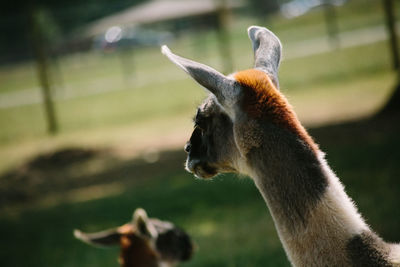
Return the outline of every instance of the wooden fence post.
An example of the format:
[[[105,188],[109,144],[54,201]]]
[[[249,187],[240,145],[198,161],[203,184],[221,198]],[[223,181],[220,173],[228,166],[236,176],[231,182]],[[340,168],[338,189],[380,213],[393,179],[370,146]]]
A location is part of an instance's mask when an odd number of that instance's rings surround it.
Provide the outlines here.
[[[34,7],[30,7],[28,13],[29,11],[29,29],[32,41],[32,45],[36,64],[38,78],[42,92],[43,100],[44,107],[47,120],[48,130],[49,134],[56,134],[58,130],[58,126],[53,102],[52,97],[51,86],[49,74],[49,67],[48,60],[45,49],[45,45],[42,31],[41,26],[38,21],[37,15],[37,11]]]

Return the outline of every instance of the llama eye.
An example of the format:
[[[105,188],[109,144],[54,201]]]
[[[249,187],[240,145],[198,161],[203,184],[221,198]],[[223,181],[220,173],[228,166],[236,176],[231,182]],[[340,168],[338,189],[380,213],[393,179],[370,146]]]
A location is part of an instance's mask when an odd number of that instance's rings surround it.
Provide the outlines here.
[[[204,118],[198,117],[194,120],[194,124],[195,128],[197,128],[202,131],[204,131],[206,128],[206,122]]]
[[[201,131],[202,134],[204,132],[204,128],[199,125],[200,124],[195,123],[195,127],[194,125],[195,129],[197,129]]]

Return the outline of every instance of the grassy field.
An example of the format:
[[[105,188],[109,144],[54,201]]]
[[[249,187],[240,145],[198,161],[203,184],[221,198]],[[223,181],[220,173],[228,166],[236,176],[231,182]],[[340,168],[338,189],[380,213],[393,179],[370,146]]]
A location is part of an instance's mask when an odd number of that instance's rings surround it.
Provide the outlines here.
[[[49,138],[46,133],[46,126],[42,106],[38,104],[13,107],[0,110],[0,123],[3,127],[0,133],[0,171],[27,159],[35,153],[72,145],[113,145],[123,143],[138,143],[143,135],[137,135],[138,131],[145,136],[153,132],[160,132],[167,123],[162,121],[166,120],[175,122],[173,127],[168,127],[168,131],[175,134],[189,131],[191,127],[189,119],[195,107],[206,94],[200,89],[178,69],[164,61],[164,77],[150,80],[149,84],[136,88],[116,90],[102,93],[57,101],[56,108],[62,132],[57,136]],[[389,73],[390,66],[389,55],[384,41],[374,44],[333,51],[304,58],[290,59],[282,63],[280,74],[282,91],[288,96],[302,120],[309,125],[340,121],[370,114],[376,110],[386,99],[394,82],[394,75]],[[243,54],[243,62],[245,57],[252,59],[251,50]],[[165,60],[159,54],[156,62]]]
[[[158,127],[159,121],[174,119],[176,132],[188,132],[191,126],[187,119],[192,116],[193,107],[197,105],[206,94],[159,53],[159,48],[147,48],[134,51],[104,54],[100,52],[81,53],[60,58],[52,69],[57,115],[60,127],[59,135],[49,138],[46,132],[46,123],[33,63],[0,67],[0,100],[6,101],[10,99],[35,100],[32,104],[4,108],[0,108],[0,171],[14,167],[35,154],[73,145],[117,145],[121,143],[135,143],[135,138],[141,139],[135,132],[141,132],[145,135],[164,128],[165,123]],[[389,74],[390,64],[389,54],[385,41],[358,47],[337,50],[304,58],[291,59],[285,57],[296,51],[298,42],[315,38],[326,38],[323,20],[323,10],[315,10],[307,15],[290,20],[277,16],[271,19],[271,26],[282,40],[284,47],[284,59],[281,66],[280,77],[282,90],[289,96],[304,122],[309,125],[313,125],[351,118],[370,113],[377,109],[388,95],[394,77]],[[366,1],[352,1],[337,9],[340,31],[354,30],[383,24],[380,1],[370,0]],[[171,48],[178,53],[211,65],[218,69],[222,69],[221,59],[219,55],[214,32],[201,32],[194,35],[188,35],[170,44]],[[238,16],[235,20],[232,30],[232,47],[235,69],[245,69],[252,66],[253,57],[249,40],[245,31],[248,26],[255,23],[254,19]],[[360,106],[352,105],[361,97]],[[126,67],[131,59],[133,67]],[[310,51],[314,49],[310,42]],[[133,132],[134,138],[129,137]]]
[[[172,221],[186,229],[193,237],[199,248],[193,260],[181,266],[289,266],[264,202],[250,179],[224,175],[210,181],[197,180],[183,170],[184,154],[181,148],[191,132],[191,116],[206,93],[160,54],[159,48],[147,48],[133,54],[134,71],[124,73],[121,57],[129,59],[131,55],[124,53],[105,54],[94,52],[71,55],[59,59],[58,66],[53,69],[57,112],[61,132],[55,136],[47,136],[42,106],[38,103],[0,108],[0,266],[116,266],[118,249],[100,250],[86,246],[73,238],[72,229],[77,228],[87,231],[95,231],[119,225],[129,220],[134,209],[144,207],[150,215]],[[386,42],[382,41],[296,58],[290,57],[301,42],[325,37],[325,27],[322,23],[323,10],[315,10],[307,15],[291,20],[273,17],[271,26],[282,40],[285,49],[280,71],[281,89],[327,155],[328,160],[373,228],[387,240],[400,241],[400,212],[397,206],[400,193],[400,137],[399,117],[366,119],[378,110],[386,100],[395,82],[395,77],[390,70],[390,57]],[[35,99],[38,90],[33,63],[0,67],[0,99],[9,96]],[[354,0],[337,9],[340,31],[348,31],[382,25],[380,0]],[[183,37],[170,45],[173,51],[211,65],[218,69],[222,68],[214,33],[204,32]],[[232,45],[235,69],[244,69],[252,66],[253,56],[245,29],[256,21],[247,17],[238,17],[232,30]],[[310,50],[316,49],[310,41]]]

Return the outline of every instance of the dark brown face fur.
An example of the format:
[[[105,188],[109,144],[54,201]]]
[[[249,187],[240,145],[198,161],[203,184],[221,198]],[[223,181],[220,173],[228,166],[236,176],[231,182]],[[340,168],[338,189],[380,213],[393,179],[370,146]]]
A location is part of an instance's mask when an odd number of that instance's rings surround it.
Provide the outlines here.
[[[174,228],[164,232],[160,233],[156,241],[156,246],[157,250],[162,256],[163,260],[170,261],[174,261],[178,260],[181,261],[185,261],[189,260],[192,256],[193,252],[193,244],[190,238],[184,231],[179,228]]]
[[[233,132],[233,124],[230,118],[223,111],[213,96],[209,96],[205,101],[198,109],[194,121],[194,130],[189,141],[184,148],[188,155],[186,163],[186,169],[200,178],[209,178],[223,172],[236,172],[233,163],[238,152],[234,141]]]

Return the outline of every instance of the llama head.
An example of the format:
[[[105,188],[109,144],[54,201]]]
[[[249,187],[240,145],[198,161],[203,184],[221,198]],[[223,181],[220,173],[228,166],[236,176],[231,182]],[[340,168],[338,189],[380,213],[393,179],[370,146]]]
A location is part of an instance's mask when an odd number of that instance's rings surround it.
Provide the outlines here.
[[[143,209],[139,208],[134,212],[132,221],[119,227],[95,233],[85,233],[78,230],[74,230],[75,237],[88,244],[100,247],[120,246],[121,250],[120,261],[123,266],[158,266],[160,262],[166,263],[166,266],[172,265],[178,262],[189,260],[193,252],[193,245],[191,239],[188,234],[168,221],[163,221],[153,218],[149,218]]]
[[[255,64],[253,69],[242,71],[226,76],[208,66],[193,61],[173,54],[165,45],[161,50],[171,61],[180,67],[202,86],[212,94],[199,107],[194,121],[195,127],[191,137],[184,149],[188,153],[186,168],[198,177],[207,178],[222,172],[237,172],[247,174],[247,154],[253,148],[261,145],[262,136],[265,131],[265,125],[270,125],[275,129],[282,129],[300,135],[304,135],[304,130],[298,122],[293,111],[287,102],[285,97],[280,93],[277,75],[281,57],[281,44],[278,38],[268,29],[256,26],[248,27],[248,33],[254,52]]]

